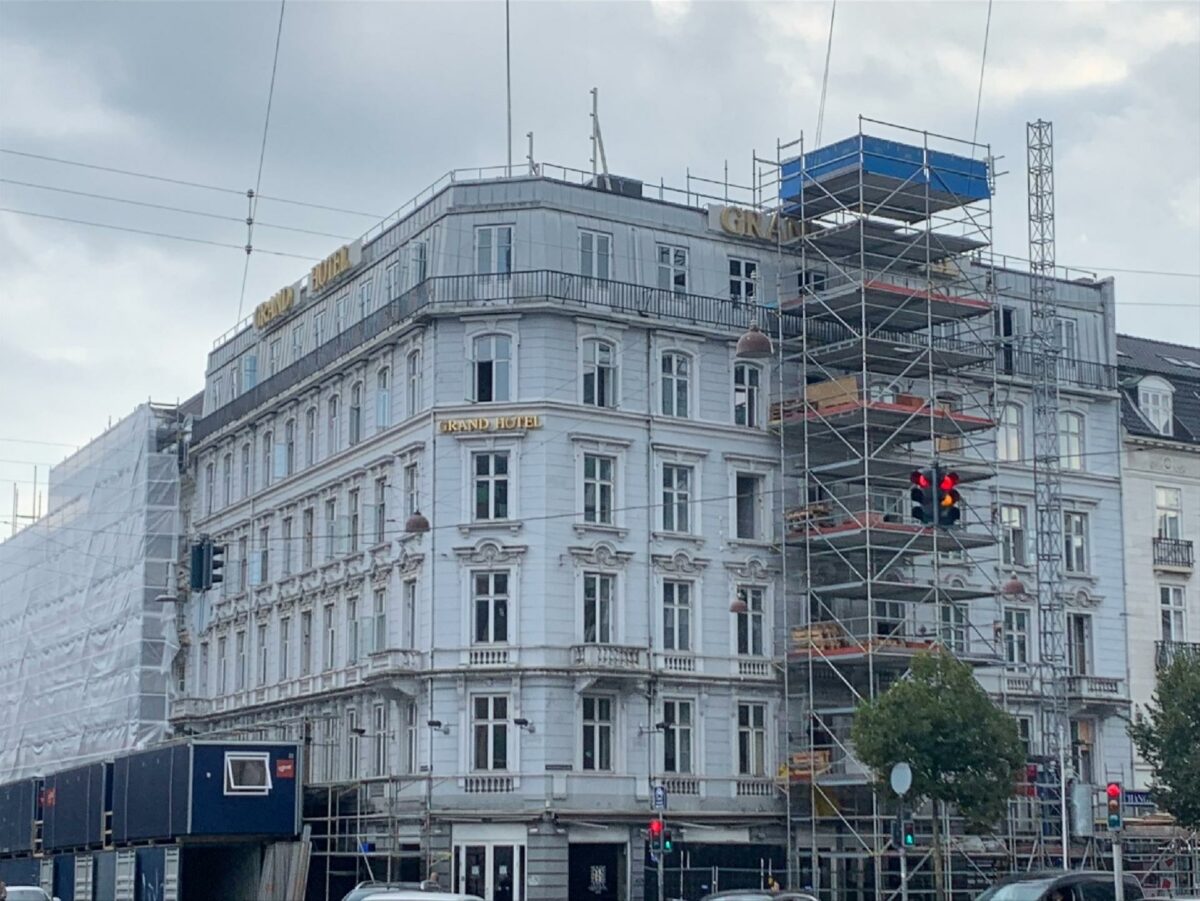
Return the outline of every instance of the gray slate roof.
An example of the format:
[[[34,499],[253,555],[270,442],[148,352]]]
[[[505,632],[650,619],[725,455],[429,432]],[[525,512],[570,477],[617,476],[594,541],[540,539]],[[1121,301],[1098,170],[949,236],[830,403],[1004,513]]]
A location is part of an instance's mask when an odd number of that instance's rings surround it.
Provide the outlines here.
[[[1146,421],[1137,408],[1137,382],[1145,375],[1155,375],[1165,379],[1174,387],[1173,412],[1173,437],[1168,439],[1200,445],[1200,348],[1119,334],[1117,340],[1119,378],[1121,387],[1121,413],[1123,425],[1130,434],[1163,439]]]

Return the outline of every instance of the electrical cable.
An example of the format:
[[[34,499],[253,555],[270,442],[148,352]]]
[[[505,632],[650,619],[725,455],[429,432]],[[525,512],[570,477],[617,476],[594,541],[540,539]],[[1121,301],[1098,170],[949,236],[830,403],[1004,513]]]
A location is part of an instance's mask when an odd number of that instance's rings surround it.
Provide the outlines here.
[[[815,135],[815,146],[820,146],[825,111],[827,87],[829,76],[832,46],[837,0],[832,0],[827,47],[819,104],[817,124]]]
[[[977,141],[983,89],[988,47],[993,1],[988,0],[985,33],[982,52],[977,98],[972,141],[973,145]]]

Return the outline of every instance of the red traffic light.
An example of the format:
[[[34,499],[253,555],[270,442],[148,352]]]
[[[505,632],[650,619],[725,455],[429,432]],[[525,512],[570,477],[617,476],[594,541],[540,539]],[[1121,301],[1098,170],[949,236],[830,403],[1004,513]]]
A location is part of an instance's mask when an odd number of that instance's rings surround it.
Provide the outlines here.
[[[1119,783],[1112,782],[1107,784],[1106,794],[1109,799],[1119,799],[1121,796],[1121,787]]]
[[[939,488],[943,491],[951,491],[956,487],[960,480],[958,474],[954,472],[949,472],[942,475],[939,484]]]
[[[913,484],[920,488],[925,489],[930,487],[931,482],[927,472],[920,470],[916,470],[911,473],[910,480]]]
[[[652,837],[657,837],[661,835],[664,828],[662,820],[656,819],[650,821],[648,829],[649,832]]]

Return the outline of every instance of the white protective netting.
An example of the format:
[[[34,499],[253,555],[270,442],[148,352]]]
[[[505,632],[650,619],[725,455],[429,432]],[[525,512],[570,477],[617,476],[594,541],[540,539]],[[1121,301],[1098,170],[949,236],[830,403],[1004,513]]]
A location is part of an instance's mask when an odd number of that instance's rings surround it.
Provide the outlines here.
[[[0,545],[0,782],[61,769],[155,742],[166,730],[170,670],[177,644],[173,604],[155,601],[172,586],[180,517],[178,468],[173,433],[176,410],[145,404],[51,471],[48,515]]]

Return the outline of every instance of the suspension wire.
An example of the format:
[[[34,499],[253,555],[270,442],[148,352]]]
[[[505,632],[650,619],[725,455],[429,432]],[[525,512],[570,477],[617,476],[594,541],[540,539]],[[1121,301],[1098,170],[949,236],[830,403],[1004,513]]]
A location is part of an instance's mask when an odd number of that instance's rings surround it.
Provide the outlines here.
[[[829,76],[832,46],[837,0],[832,0],[831,11],[826,55],[821,89],[817,124],[815,134],[815,141],[816,147],[820,145],[826,101],[827,88]]]
[[[973,143],[977,141],[983,88],[991,21],[993,1],[988,0],[984,40],[983,45],[974,124],[972,140]]]

